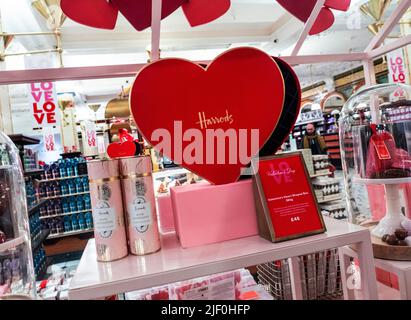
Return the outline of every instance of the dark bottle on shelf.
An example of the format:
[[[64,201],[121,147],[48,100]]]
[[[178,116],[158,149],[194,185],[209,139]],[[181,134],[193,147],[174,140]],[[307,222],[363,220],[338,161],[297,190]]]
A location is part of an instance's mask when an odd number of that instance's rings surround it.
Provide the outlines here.
[[[55,179],[60,178],[60,172],[59,168],[58,163],[53,163],[50,167],[51,172],[52,174],[52,178]]]
[[[77,230],[79,229],[79,227],[76,215],[71,215],[70,218],[73,232],[75,230]]]
[[[54,195],[54,191],[50,184],[48,183],[45,184],[45,189],[46,197],[53,197]]]
[[[42,205],[39,210],[40,216],[42,217],[46,216],[47,213],[46,204],[44,205]]]
[[[46,197],[47,195],[46,196],[46,191],[45,184],[43,183],[41,184],[40,185],[37,191],[38,191],[38,197],[41,199]]]
[[[54,212],[57,216],[58,215],[62,213],[62,205],[61,200],[57,200],[58,201],[55,201],[54,208]]]
[[[63,213],[68,213],[70,212],[69,199],[67,198],[63,198],[62,201],[62,209]]]
[[[53,192],[54,196],[60,196],[61,194],[61,192],[59,184],[56,182],[55,181],[52,185]]]
[[[64,231],[67,232],[71,231],[72,229],[71,223],[70,216],[64,216]]]
[[[83,158],[79,158],[77,166],[78,168],[78,175],[86,175],[87,173],[87,163],[85,159]]]
[[[49,201],[46,209],[47,210],[46,212],[46,216],[50,216],[54,215],[54,203],[53,201]]]

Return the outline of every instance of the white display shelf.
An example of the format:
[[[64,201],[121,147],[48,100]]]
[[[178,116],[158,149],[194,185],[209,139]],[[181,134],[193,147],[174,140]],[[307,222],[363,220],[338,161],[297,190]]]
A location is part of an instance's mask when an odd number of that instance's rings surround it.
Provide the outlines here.
[[[95,243],[94,239],[89,240],[69,289],[69,299],[95,299],[131,291],[153,287],[194,278],[282,259],[291,258],[291,274],[294,275],[293,291],[295,299],[302,299],[302,293],[301,282],[298,281],[299,267],[294,257],[355,243],[362,248],[363,255],[359,258],[363,273],[362,282],[366,298],[375,299],[377,296],[374,266],[372,262],[372,250],[371,241],[368,229],[355,225],[325,217],[327,229],[326,233],[289,241],[274,244],[258,236],[254,236],[230,241],[186,249],[181,247],[174,234],[170,234],[162,236],[162,248],[159,252],[144,256],[129,256],[123,259],[109,263],[97,262]]]
[[[54,178],[38,180],[35,180],[39,183],[45,183],[49,182],[58,181],[66,180],[78,178],[88,177],[88,175],[86,174],[84,175],[72,176],[68,177]]]
[[[322,173],[310,175],[310,178],[314,178],[322,176],[328,176],[332,173],[330,172],[326,173]]]
[[[89,191],[85,191],[85,192],[78,193],[68,194],[63,195],[55,196],[40,198],[40,201],[45,200],[51,200],[55,199],[68,197],[82,195],[88,194],[90,193]]]
[[[165,169],[160,171],[154,172],[153,173],[154,178],[157,179],[163,178],[176,175],[189,173],[190,171],[184,168],[179,168],[175,169]]]
[[[79,230],[66,232],[55,234],[50,234],[47,239],[53,239],[58,238],[65,237],[69,236],[82,234],[89,233],[93,232],[94,229],[93,228],[89,229]]]
[[[327,196],[326,196],[322,199],[317,201],[319,204],[324,203],[330,202],[332,201],[341,200],[342,198],[341,194],[335,194],[337,195]]]
[[[63,216],[76,214],[83,213],[92,212],[92,209],[88,209],[88,210],[75,211],[71,212],[58,214],[47,216],[43,216],[39,217],[40,220],[52,218],[59,217]]]
[[[411,177],[403,178],[382,179],[366,179],[358,177],[355,177],[353,181],[354,181],[354,183],[369,185],[375,185],[373,184],[383,185],[402,184],[404,184],[411,183]]]
[[[0,244],[0,253],[10,250],[15,249],[19,246],[24,243],[24,237],[22,236],[6,242],[2,244]]]

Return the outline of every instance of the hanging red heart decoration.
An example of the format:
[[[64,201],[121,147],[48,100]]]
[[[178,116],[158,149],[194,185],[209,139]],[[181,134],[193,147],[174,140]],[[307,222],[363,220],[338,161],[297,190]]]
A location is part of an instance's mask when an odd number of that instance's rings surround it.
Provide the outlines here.
[[[107,29],[114,29],[115,27],[118,15],[118,8],[111,3],[105,0],[61,0],[60,4],[63,12],[71,19],[81,24],[96,28]]]
[[[225,14],[229,9],[231,4],[229,0],[214,0],[211,6],[210,0],[189,0],[188,2],[184,3],[182,7],[185,15],[187,19],[192,27],[208,23],[215,20]]]

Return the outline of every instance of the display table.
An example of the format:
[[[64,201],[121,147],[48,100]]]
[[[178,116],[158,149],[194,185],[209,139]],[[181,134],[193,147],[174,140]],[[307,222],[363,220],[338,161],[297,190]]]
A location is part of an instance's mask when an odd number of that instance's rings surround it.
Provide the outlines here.
[[[396,274],[398,277],[398,281],[401,300],[411,300],[411,261],[399,261],[379,259],[375,258],[374,261],[375,267],[379,268],[388,272]],[[356,252],[350,248],[345,247],[340,251],[346,256],[354,258],[358,256]]]
[[[94,239],[89,240],[69,289],[69,299],[96,299],[120,293],[143,289],[208,275],[263,263],[290,258],[290,270],[292,275],[293,299],[302,299],[302,294],[299,265],[295,257],[302,255],[353,244],[357,245],[359,249],[359,258],[362,273],[361,282],[365,299],[378,299],[375,272],[370,234],[368,229],[355,225],[324,217],[328,232],[322,234],[274,244],[258,236],[251,237],[198,247],[183,249],[179,244],[174,234],[163,236],[162,241],[162,249],[156,253],[144,256],[129,256],[123,259],[109,263],[97,263]],[[341,270],[345,278],[345,270]]]

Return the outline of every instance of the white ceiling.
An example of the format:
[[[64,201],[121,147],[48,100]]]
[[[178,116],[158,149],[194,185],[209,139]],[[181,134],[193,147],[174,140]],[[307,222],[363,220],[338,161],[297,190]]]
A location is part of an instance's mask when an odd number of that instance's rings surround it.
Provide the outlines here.
[[[207,25],[191,28],[180,9],[162,21],[161,40],[162,57],[175,56],[196,60],[211,59],[228,48],[247,45],[259,47],[272,55],[286,55],[290,53],[303,27],[302,23],[288,13],[274,0],[231,0],[232,4],[231,9],[222,17]],[[120,14],[115,30],[100,30],[80,25],[67,18],[62,28],[65,66],[77,66],[134,63],[144,63],[148,57],[146,51],[150,44],[150,29],[138,33]],[[362,51],[373,37],[366,28],[371,21],[359,13],[358,6],[367,1],[363,0],[354,0],[349,13],[336,12],[336,23],[331,29],[319,35],[310,37],[305,43],[300,54],[344,53]],[[3,30],[9,32],[39,31],[47,28],[41,16],[31,8],[30,0],[0,0],[0,6]],[[305,85],[331,76],[346,70],[354,64],[326,64],[311,67],[303,66],[297,68],[301,81]],[[55,43],[53,37],[23,37],[13,43],[10,50],[21,51],[23,46],[26,50],[50,49]],[[24,68],[21,58],[7,58],[8,69]],[[89,88],[93,92],[99,90]]]

